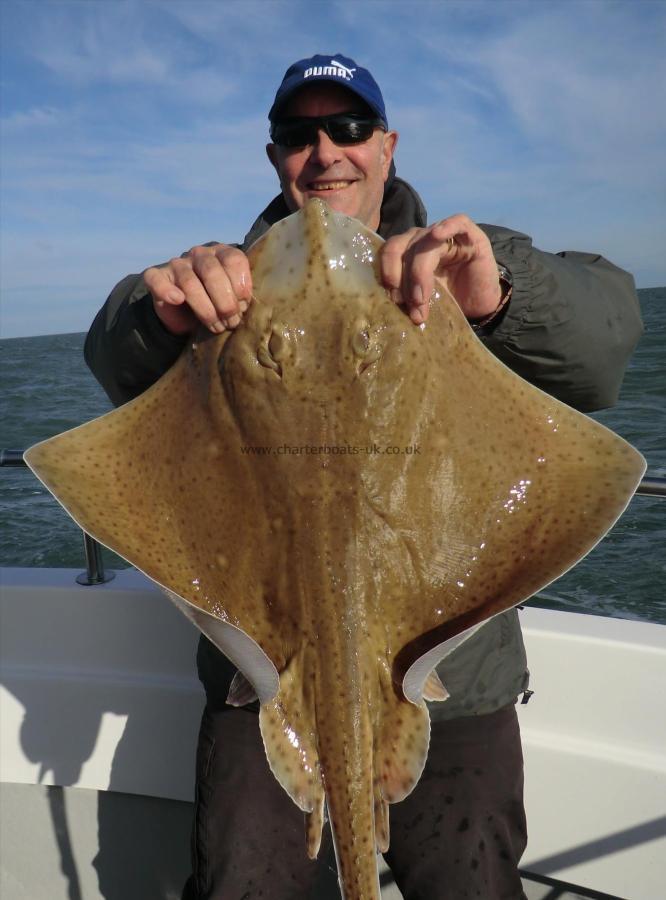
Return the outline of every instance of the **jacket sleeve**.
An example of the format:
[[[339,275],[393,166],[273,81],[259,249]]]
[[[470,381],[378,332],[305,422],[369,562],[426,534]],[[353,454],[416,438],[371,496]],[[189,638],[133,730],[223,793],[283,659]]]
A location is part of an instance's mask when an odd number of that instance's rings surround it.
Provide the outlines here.
[[[508,268],[513,278],[513,293],[506,312],[493,330],[480,336],[488,349],[510,368],[531,383],[573,407],[588,412],[612,406],[616,403],[625,368],[642,332],[640,309],[632,276],[599,255],[569,251],[551,255],[534,248],[528,236],[501,227],[482,225],[489,237],[497,261]]]
[[[93,321],[84,345],[84,357],[87,364],[116,407],[136,397],[153,384],[176,361],[187,341],[187,336],[174,336],[165,329],[155,312],[150,295],[141,275],[129,275],[117,284]]]

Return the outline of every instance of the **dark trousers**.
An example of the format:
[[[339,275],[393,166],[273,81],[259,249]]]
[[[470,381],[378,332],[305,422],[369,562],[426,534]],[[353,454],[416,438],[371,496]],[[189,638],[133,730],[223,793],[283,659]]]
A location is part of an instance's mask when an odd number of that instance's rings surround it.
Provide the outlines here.
[[[526,827],[523,803],[523,768],[518,721],[513,704],[491,714],[433,723],[428,760],[419,784],[407,799],[390,807],[391,844],[385,857],[405,900],[462,900],[468,898],[519,900],[524,897],[517,868],[526,844]],[[303,815],[270,774],[258,727],[258,715],[241,709],[216,711],[205,708],[198,749],[195,820],[193,831],[193,873],[184,890],[183,900],[330,900],[340,897],[329,827],[325,826],[319,858],[313,862],[306,856]]]

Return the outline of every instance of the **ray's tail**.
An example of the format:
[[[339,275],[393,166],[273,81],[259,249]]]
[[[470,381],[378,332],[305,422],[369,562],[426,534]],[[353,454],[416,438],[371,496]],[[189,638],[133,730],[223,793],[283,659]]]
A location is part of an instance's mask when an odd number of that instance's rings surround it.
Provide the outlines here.
[[[339,717],[325,714],[319,722],[319,749],[328,813],[335,849],[341,894],[345,900],[380,900],[377,860],[377,842],[375,830],[375,793],[373,755],[373,737],[367,709],[348,709],[344,724]],[[386,844],[388,840],[388,813],[384,825]]]

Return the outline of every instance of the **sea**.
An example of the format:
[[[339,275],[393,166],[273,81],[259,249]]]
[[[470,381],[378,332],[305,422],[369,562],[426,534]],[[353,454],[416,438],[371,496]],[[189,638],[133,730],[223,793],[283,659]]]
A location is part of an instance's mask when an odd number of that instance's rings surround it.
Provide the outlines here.
[[[615,528],[581,563],[530,601],[531,605],[666,624],[666,499],[636,496]],[[21,450],[111,410],[111,404],[83,362],[84,333],[0,339],[0,374],[2,382],[0,448]],[[648,475],[666,476],[666,287],[638,290],[646,331],[629,365],[619,401],[615,408],[595,413],[593,417],[639,448],[648,461]],[[0,566],[85,568],[81,531],[27,468],[1,468],[0,473]],[[125,561],[104,549],[105,566],[112,569],[128,567]]]

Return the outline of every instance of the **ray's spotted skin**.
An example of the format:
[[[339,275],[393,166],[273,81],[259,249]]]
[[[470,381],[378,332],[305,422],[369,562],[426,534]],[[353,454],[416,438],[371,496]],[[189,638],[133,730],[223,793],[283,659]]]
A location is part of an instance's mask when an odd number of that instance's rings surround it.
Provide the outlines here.
[[[402,800],[418,782],[428,750],[429,722],[424,697],[445,699],[445,687],[430,674],[435,665],[482,622],[526,599],[576,563],[596,544],[623,511],[646,467],[640,454],[611,432],[527,384],[486,352],[443,287],[420,328],[392,303],[378,279],[378,236],[313,199],[301,211],[277,224],[250,251],[255,300],[238,330],[195,340],[155,386],[119,410],[30,449],[25,460],[81,526],[164,587],[179,607],[244,673],[232,684],[231,703],[259,697],[261,730],[270,766],[281,785],[306,814],[306,851],[316,856],[327,805],[335,842],[342,895],[350,900],[379,900],[376,853],[389,845],[388,804]]]

